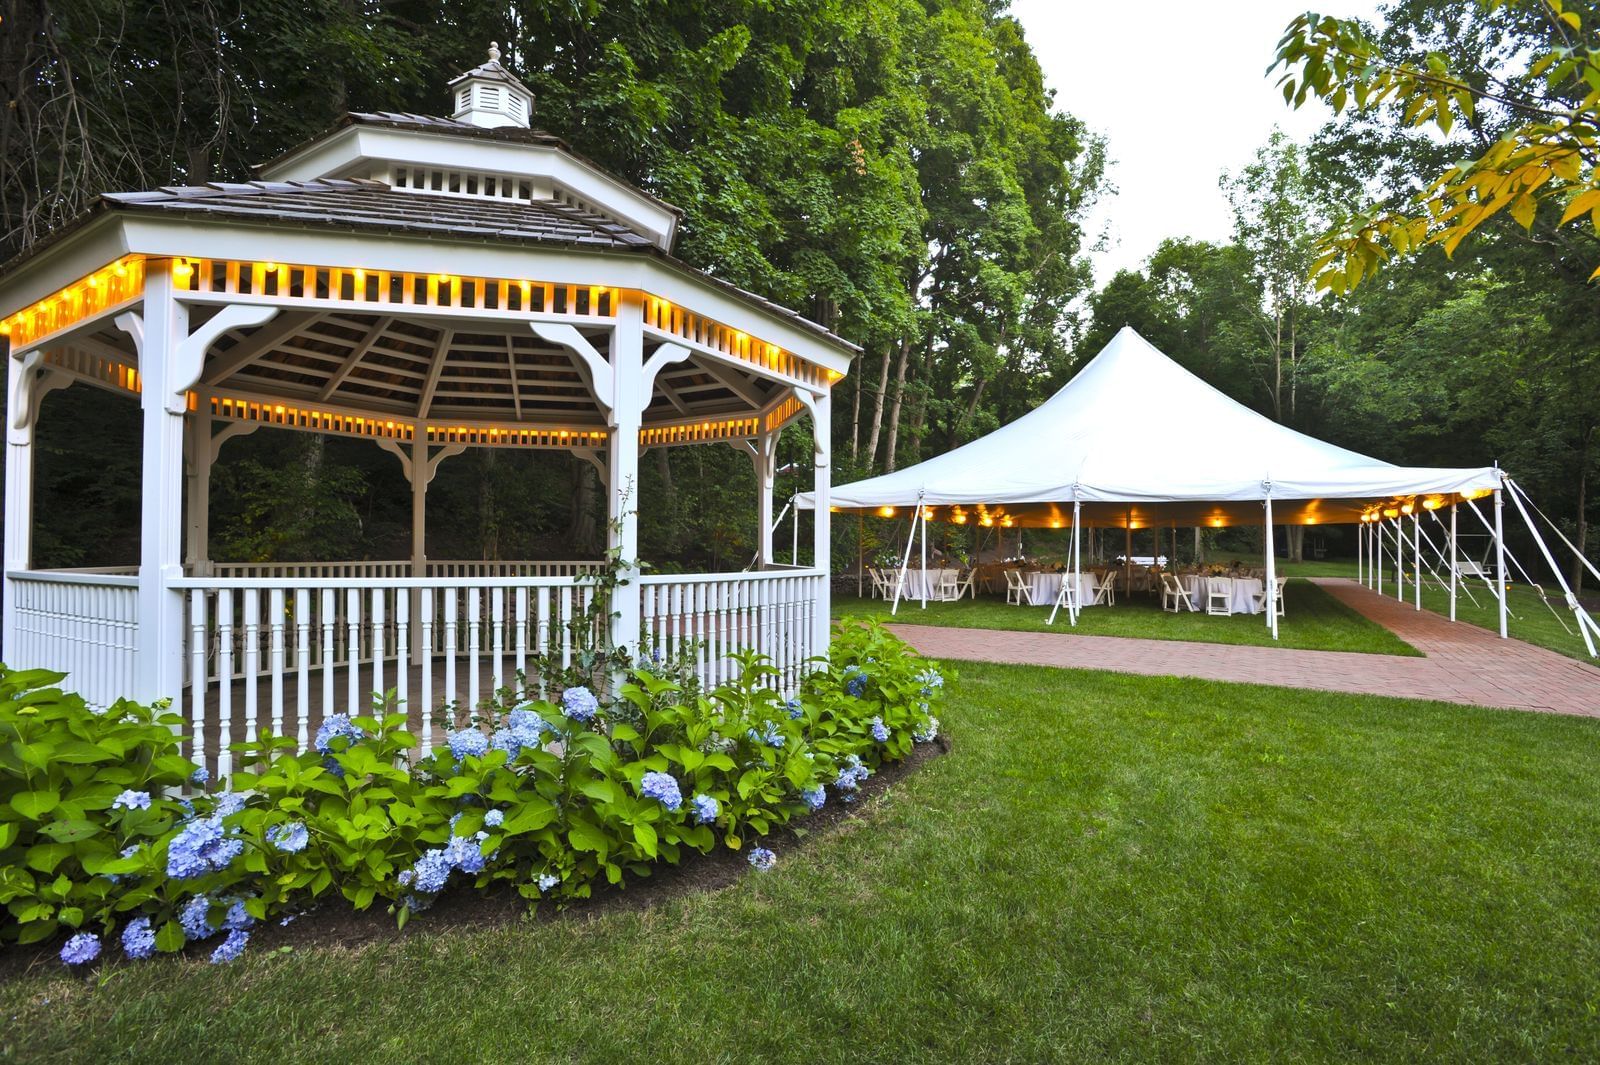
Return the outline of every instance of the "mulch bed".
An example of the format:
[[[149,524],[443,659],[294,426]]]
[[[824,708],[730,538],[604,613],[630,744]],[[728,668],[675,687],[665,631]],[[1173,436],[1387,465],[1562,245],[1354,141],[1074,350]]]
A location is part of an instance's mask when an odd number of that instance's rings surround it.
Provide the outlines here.
[[[708,855],[693,854],[678,866],[655,866],[651,876],[621,885],[598,884],[591,899],[573,901],[564,911],[544,904],[531,916],[526,901],[505,883],[481,892],[465,886],[443,892],[428,911],[415,917],[401,930],[380,899],[366,912],[353,911],[341,897],[332,897],[283,926],[275,917],[253,928],[247,953],[283,948],[347,947],[448,930],[505,927],[528,921],[590,920],[613,912],[646,910],[689,893],[721,890],[754,873],[748,862],[748,847],[737,852],[720,846]],[[785,859],[845,823],[871,817],[875,799],[930,760],[951,750],[949,737],[941,734],[934,743],[917,745],[903,761],[883,765],[860,787],[856,801],[847,805],[832,794],[823,809],[783,827],[758,842],[777,850]],[[58,958],[59,940],[37,948],[12,948],[0,953],[0,980],[15,978],[42,966],[64,972]],[[180,952],[185,956],[202,960],[220,940],[220,936]],[[108,944],[103,957],[121,961],[120,945]]]

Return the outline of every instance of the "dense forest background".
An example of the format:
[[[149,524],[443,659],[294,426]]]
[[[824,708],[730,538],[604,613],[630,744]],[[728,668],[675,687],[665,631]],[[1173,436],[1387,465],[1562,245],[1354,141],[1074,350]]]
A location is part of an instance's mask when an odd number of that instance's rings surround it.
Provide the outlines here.
[[[98,192],[249,178],[250,167],[329,127],[344,110],[447,111],[445,81],[479,62],[490,39],[538,96],[534,124],[686,211],[677,252],[697,267],[802,310],[865,348],[834,397],[835,483],[907,465],[981,435],[1036,405],[1126,323],[1229,395],[1284,423],[1388,460],[1418,465],[1506,465],[1577,542],[1586,543],[1600,397],[1595,294],[1586,282],[1600,249],[1569,231],[1494,222],[1447,260],[1437,249],[1396,264],[1346,298],[1317,293],[1308,280],[1318,233],[1359,201],[1412,195],[1420,174],[1497,135],[1492,109],[1448,137],[1419,135],[1384,110],[1333,121],[1306,147],[1277,135],[1220,179],[1235,212],[1231,241],[1168,240],[1142,266],[1094,287],[1086,213],[1111,187],[1105,145],[1048,92],[1031,46],[1001,0],[706,0],[692,4],[623,0],[536,4],[483,0],[72,0],[0,0],[0,253],[19,254],[83,211]],[[406,557],[410,499],[397,461],[368,443],[265,430],[227,445],[215,475],[212,555],[219,560]],[[136,555],[138,411],[118,398],[76,387],[49,396],[41,419],[36,562],[71,566],[127,562]],[[448,460],[430,491],[430,557],[579,558],[597,551],[596,490],[587,464],[564,455],[479,452]],[[755,549],[755,480],[749,459],[724,446],[656,450],[641,472],[642,553],[662,567],[742,564]],[[1465,0],[1397,0],[1385,9],[1385,47],[1418,57],[1447,44],[1492,71],[1546,43],[1547,24]],[[809,452],[799,431],[781,453],[780,495],[810,486]],[[840,559],[856,555],[855,522],[837,522]],[[895,532],[868,522],[869,554]],[[1203,70],[1165,75],[1203,92]]]

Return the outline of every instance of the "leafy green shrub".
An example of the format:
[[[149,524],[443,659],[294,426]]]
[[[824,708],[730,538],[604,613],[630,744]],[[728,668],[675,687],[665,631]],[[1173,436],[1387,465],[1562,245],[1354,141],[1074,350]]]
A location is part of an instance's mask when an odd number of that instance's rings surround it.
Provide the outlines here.
[[[196,767],[178,755],[169,720],[126,702],[97,718],[76,698],[49,691],[35,701],[57,708],[62,734],[123,735],[127,742],[80,751],[61,738],[54,746],[92,759],[94,780],[113,779],[111,789],[87,791],[64,820],[26,798],[4,824],[18,823],[23,810],[36,815],[32,834],[53,843],[59,821],[86,822],[85,839],[98,838],[61,892],[100,901],[68,911],[50,894],[48,912],[15,889],[4,934],[34,942],[66,927],[121,932],[124,954],[140,957],[223,935],[212,960],[236,957],[255,922],[337,895],[359,910],[382,901],[403,925],[451,884],[510,884],[534,905],[589,897],[597,881],[617,884],[721,846],[738,850],[835,797],[848,803],[870,772],[937,735],[932,710],[944,682],[937,672],[876,623],[846,623],[836,633],[831,659],[808,676],[798,697],[786,701],[770,683],[778,672],[758,653],[741,653],[737,678],[708,694],[681,683],[670,668],[634,670],[605,701],[583,684],[568,685],[557,700],[519,700],[506,691],[445,737],[445,746],[418,756],[403,713],[385,713],[384,699],[366,716],[331,715],[305,753],[270,733],[234,747],[240,768],[229,789],[180,801],[156,797],[161,787],[180,787]],[[111,806],[122,785],[151,788],[151,809],[134,817]],[[30,843],[6,852],[5,880],[40,894],[39,878],[12,871],[31,858]],[[91,930],[69,941],[62,958],[75,963],[97,957],[100,943]],[[27,766],[13,754],[0,781],[16,795],[31,794]],[[766,848],[750,848],[751,864],[766,869],[776,859]],[[124,766],[109,753],[135,749],[138,769]],[[33,685],[60,678],[34,673]]]

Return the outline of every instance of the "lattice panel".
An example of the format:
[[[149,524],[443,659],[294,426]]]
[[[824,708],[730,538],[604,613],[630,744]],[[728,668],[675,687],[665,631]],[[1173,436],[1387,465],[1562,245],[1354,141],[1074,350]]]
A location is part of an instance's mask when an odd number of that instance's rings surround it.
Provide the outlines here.
[[[146,267],[144,257],[125,256],[25,308],[0,322],[0,336],[9,337],[13,351],[142,296]]]

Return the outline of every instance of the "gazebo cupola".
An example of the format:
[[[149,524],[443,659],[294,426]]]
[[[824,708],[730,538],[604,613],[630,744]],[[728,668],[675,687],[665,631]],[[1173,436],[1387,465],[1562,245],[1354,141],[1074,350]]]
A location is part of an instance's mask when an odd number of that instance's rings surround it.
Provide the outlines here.
[[[498,43],[491,43],[485,63],[459,76],[450,83],[456,106],[453,119],[486,128],[513,126],[530,127],[534,100],[532,92],[501,66]]]
[[[8,664],[66,669],[91,699],[172,697],[194,710],[198,738],[261,700],[303,729],[325,711],[363,705],[366,693],[397,685],[413,706],[469,705],[558,642],[586,593],[577,575],[596,561],[432,560],[425,546],[428,485],[449,457],[467,448],[556,448],[594,463],[608,489],[612,552],[628,564],[610,625],[620,646],[698,647],[705,680],[719,680],[736,643],[770,652],[791,681],[827,641],[829,394],[857,349],[786,309],[685,265],[670,254],[680,212],[526,124],[532,95],[491,58],[452,83],[455,118],[389,113],[348,114],[331,130],[258,168],[256,180],[105,194],[83,218],[0,272],[0,333],[10,339],[3,653]],[[209,559],[209,474],[227,439],[265,427],[366,438],[397,456],[412,484],[413,550],[409,560],[236,565]],[[30,550],[33,425],[48,390],[81,383],[139,402],[143,413],[141,557],[123,574],[34,570]],[[638,570],[637,470],[641,448],[726,444],[750,455],[758,475],[761,546],[756,572],[667,577]],[[810,565],[779,567],[772,551],[776,435],[796,417],[814,426],[818,507]]]

